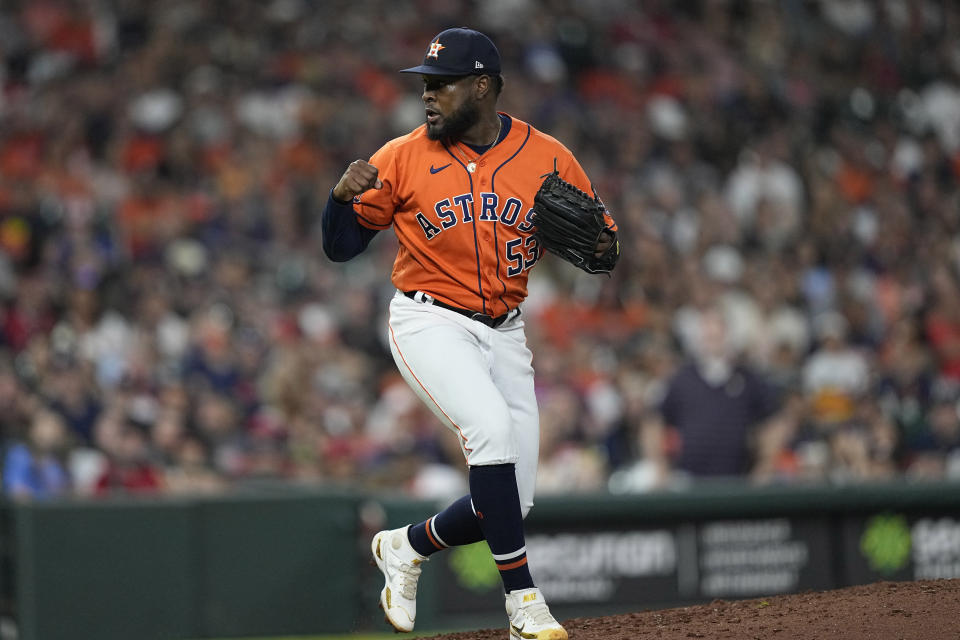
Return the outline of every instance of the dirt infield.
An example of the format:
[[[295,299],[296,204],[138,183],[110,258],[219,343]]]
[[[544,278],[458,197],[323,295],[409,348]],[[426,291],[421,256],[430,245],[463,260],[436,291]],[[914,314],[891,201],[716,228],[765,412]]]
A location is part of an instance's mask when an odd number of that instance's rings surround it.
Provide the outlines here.
[[[709,604],[599,618],[579,618],[563,621],[571,640],[689,640],[693,638],[751,640],[960,640],[960,579],[908,582],[883,582],[825,592],[814,592],[737,601],[716,600]],[[505,640],[508,636],[505,628],[433,636],[435,640]]]

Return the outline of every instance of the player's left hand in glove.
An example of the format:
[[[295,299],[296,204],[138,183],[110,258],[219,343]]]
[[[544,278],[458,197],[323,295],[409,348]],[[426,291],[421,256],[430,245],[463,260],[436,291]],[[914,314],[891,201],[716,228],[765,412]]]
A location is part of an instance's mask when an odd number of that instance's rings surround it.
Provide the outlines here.
[[[535,226],[534,235],[542,247],[588,273],[609,273],[614,267],[619,257],[619,244],[615,231],[606,226],[605,206],[596,195],[591,197],[570,183],[563,180],[556,170],[547,175],[535,196],[532,221]]]

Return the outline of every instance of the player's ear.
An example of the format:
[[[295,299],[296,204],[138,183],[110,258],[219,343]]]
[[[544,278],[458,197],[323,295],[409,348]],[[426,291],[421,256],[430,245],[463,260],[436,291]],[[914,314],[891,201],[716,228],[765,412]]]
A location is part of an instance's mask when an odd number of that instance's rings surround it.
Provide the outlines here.
[[[492,91],[492,84],[490,76],[484,75],[480,75],[475,82],[475,95],[478,100],[487,96]]]

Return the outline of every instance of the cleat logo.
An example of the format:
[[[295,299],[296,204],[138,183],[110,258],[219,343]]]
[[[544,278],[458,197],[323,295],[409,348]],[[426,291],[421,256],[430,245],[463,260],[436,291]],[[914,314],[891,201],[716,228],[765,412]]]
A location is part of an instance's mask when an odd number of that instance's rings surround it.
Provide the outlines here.
[[[383,559],[382,555],[381,554],[381,544],[382,540],[378,538],[377,542],[376,553],[377,558],[381,560]]]
[[[537,594],[535,593],[529,593],[531,594],[526,594],[523,598],[523,603],[531,602],[536,600],[537,598]]]
[[[386,604],[388,610],[392,607],[391,600],[391,595],[392,597],[391,591],[389,587],[388,586],[385,590],[385,594]]]
[[[435,41],[430,44],[429,50],[426,57],[430,57],[438,59],[439,51],[445,48],[439,41]]]
[[[524,633],[524,631],[526,624],[519,627],[511,624],[511,628],[512,634],[519,638],[531,639],[536,640],[539,635],[536,633]]]

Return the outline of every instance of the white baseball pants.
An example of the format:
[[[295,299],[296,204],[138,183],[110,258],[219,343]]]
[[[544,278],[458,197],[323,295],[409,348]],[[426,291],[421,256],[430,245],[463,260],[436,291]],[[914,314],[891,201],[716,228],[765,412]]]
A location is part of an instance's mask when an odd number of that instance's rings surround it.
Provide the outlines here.
[[[456,434],[468,466],[514,463],[522,512],[525,516],[533,504],[539,449],[539,419],[534,387],[532,355],[526,344],[522,315],[517,315],[495,329],[446,309],[411,300],[398,291],[389,306],[389,337],[392,354],[401,374],[413,390],[443,423]]]

